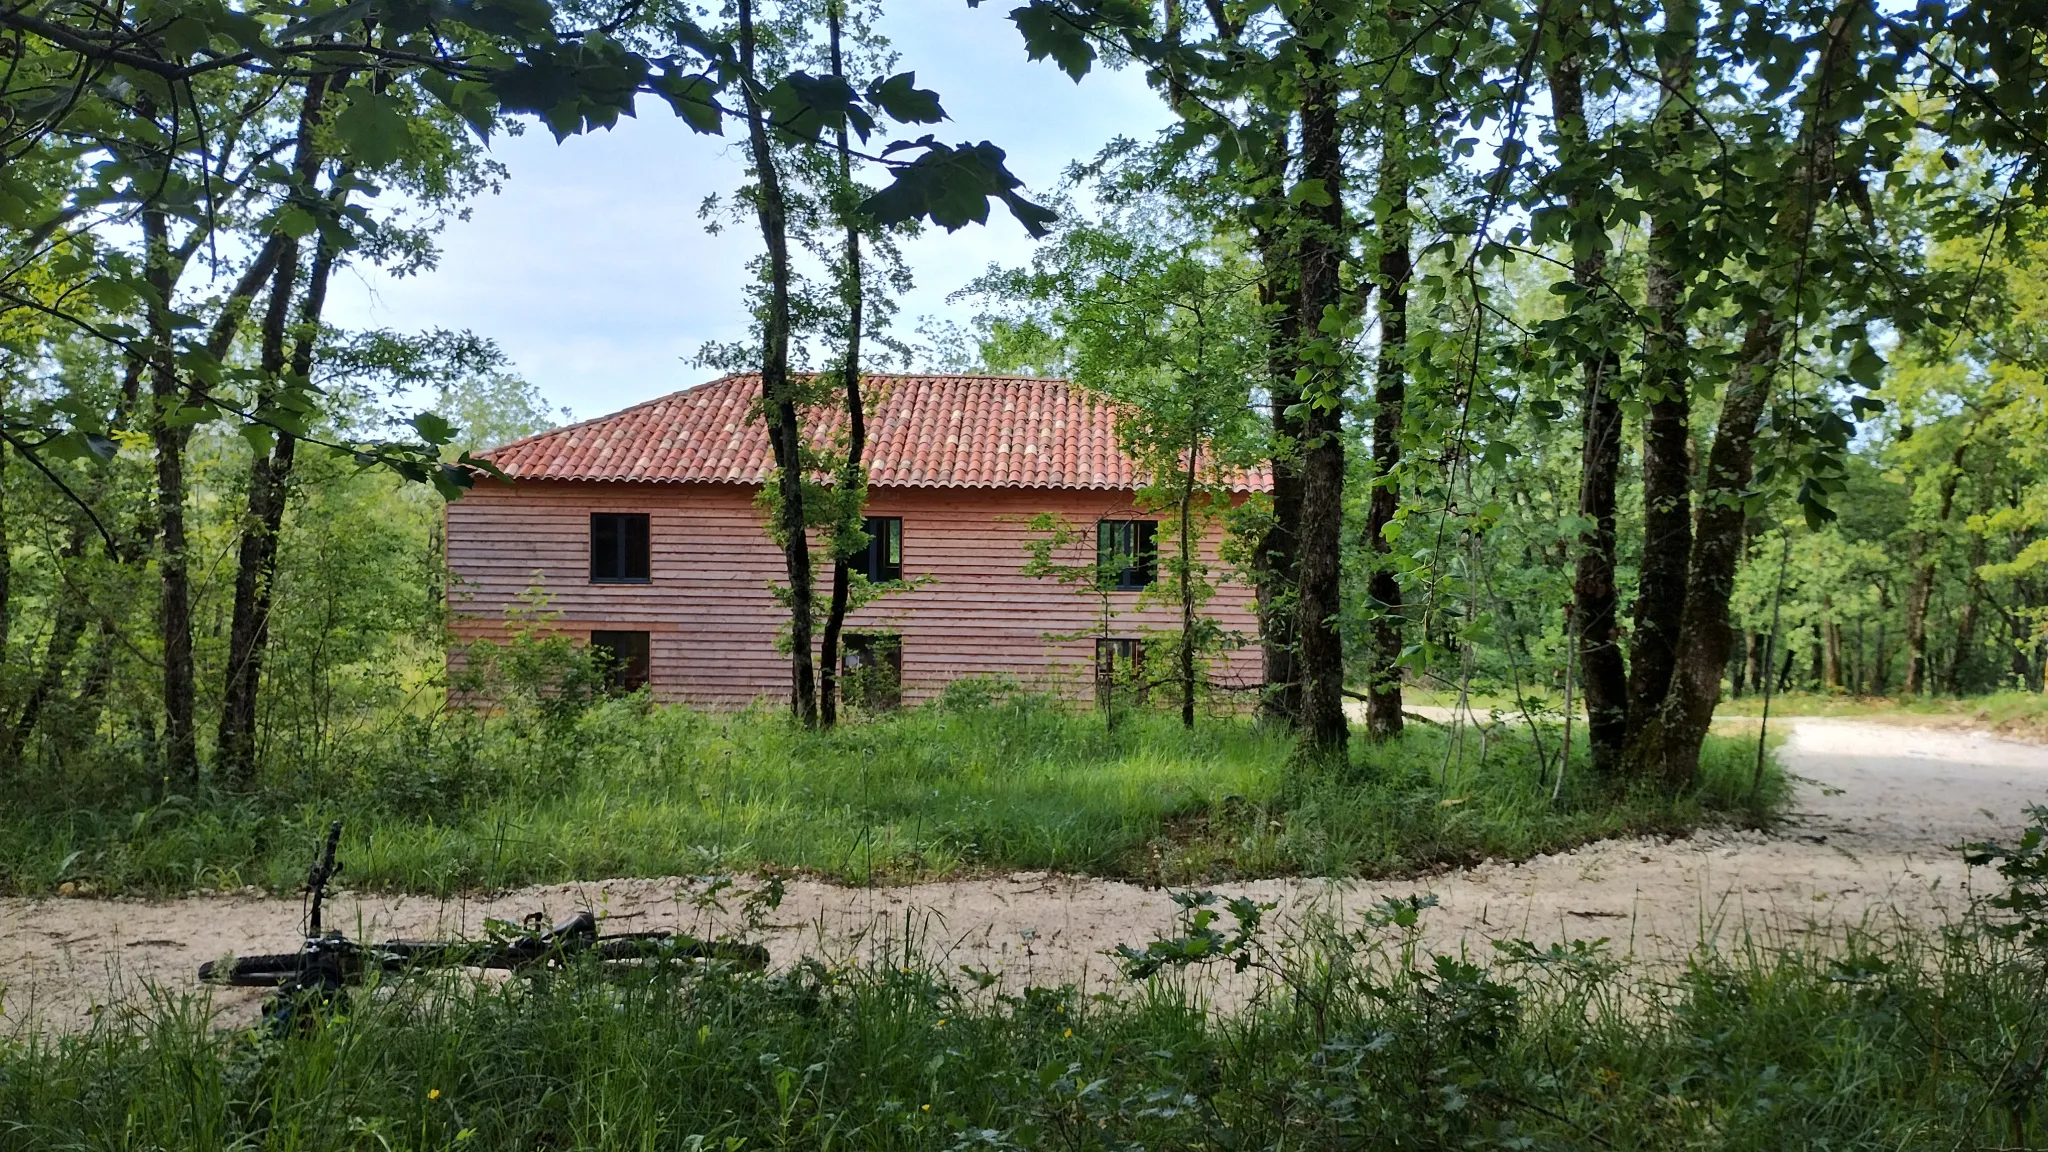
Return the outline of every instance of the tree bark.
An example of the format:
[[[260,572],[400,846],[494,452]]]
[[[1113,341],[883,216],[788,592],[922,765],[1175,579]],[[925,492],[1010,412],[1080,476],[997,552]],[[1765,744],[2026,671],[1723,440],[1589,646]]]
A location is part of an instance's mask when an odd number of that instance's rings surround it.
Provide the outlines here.
[[[165,718],[162,770],[171,787],[197,784],[198,764],[194,723],[195,689],[188,547],[185,519],[184,452],[190,429],[177,418],[185,398],[179,382],[174,355],[171,310],[175,277],[166,212],[151,202],[141,212],[146,259],[145,279],[150,291],[147,310],[152,405],[150,431],[155,457],[155,503],[159,574],[158,620],[163,667],[162,696]]]
[[[842,498],[849,492],[865,493],[864,447],[865,429],[860,367],[864,300],[859,223],[853,206],[850,152],[847,130],[842,120],[838,133],[840,195],[848,198],[844,245],[846,266],[840,292],[847,314],[846,346],[841,367],[843,397],[848,420],[846,456],[838,482]],[[832,588],[821,643],[818,708],[821,726],[829,728],[837,723],[840,662],[840,638],[849,603],[851,576],[847,558],[835,546]],[[833,75],[843,75],[839,0],[831,0],[827,7],[830,57]],[[844,513],[860,523],[862,509],[857,501]]]
[[[239,546],[222,707],[217,733],[216,761],[220,776],[231,785],[246,786],[254,775],[257,708],[280,534],[298,439],[285,429],[274,429],[272,448],[251,460]],[[289,363],[292,379],[286,380],[288,327],[298,286],[299,244],[281,233],[269,299],[261,327],[258,412],[294,383],[304,387],[311,370],[313,350],[335,253],[324,240],[319,242],[298,317],[300,329]],[[293,164],[296,188],[301,196],[312,196],[322,161],[316,143],[330,77],[318,74],[308,79],[300,111]]]
[[[1690,351],[1683,312],[1686,223],[1695,205],[1687,199],[1657,202],[1653,210],[1646,277],[1646,306],[1651,327],[1646,336],[1644,381],[1643,538],[1629,667],[1626,738],[1633,738],[1654,716],[1669,688],[1686,597],[1691,536]],[[1656,122],[1660,149],[1676,152],[1682,146],[1674,137],[1690,132],[1695,118],[1691,107],[1700,13],[1692,0],[1674,0],[1666,5],[1666,30],[1659,42],[1662,100]],[[1756,636],[1752,633],[1745,672],[1749,685],[1761,685]]]
[[[1304,378],[1301,516],[1297,564],[1297,631],[1302,693],[1299,737],[1302,751],[1312,758],[1342,760],[1349,734],[1343,707],[1343,650],[1336,619],[1340,610],[1344,464],[1341,424],[1344,397],[1343,338],[1346,317],[1340,267],[1345,251],[1345,211],[1343,203],[1343,145],[1338,115],[1339,93],[1330,50],[1314,36],[1303,37],[1300,109],[1304,185],[1320,185],[1321,195],[1304,195],[1298,248],[1301,333],[1297,341],[1298,375]],[[1313,10],[1303,15],[1317,24],[1310,32],[1325,32],[1335,22],[1323,11]]]
[[[1930,687],[1927,664],[1926,622],[1937,568],[1936,558],[1929,554],[1931,549],[1930,533],[1924,528],[1915,528],[1910,537],[1909,552],[1913,573],[1905,604],[1906,664],[1903,695],[1918,696]],[[1955,449],[1939,488],[1940,497],[1936,526],[1943,526],[1950,520],[1968,441]]]
[[[1853,62],[1861,0],[1844,0],[1829,14],[1815,67],[1802,101],[1807,110],[1797,145],[1798,166],[1788,202],[1782,205],[1773,229],[1779,250],[1791,256],[1790,266],[1763,284],[1762,299],[1755,303],[1731,372],[1706,470],[1689,563],[1688,588],[1671,686],[1658,713],[1625,752],[1631,770],[1659,769],[1670,787],[1687,787],[1697,776],[1700,751],[1720,695],[1720,680],[1733,642],[1728,609],[1745,539],[1745,495],[1752,479],[1758,428],[1787,336],[1779,321],[1797,316],[1810,236],[1820,205],[1832,194],[1837,178],[1836,144],[1847,109],[1837,93],[1842,71]]]
[[[804,452],[795,385],[789,370],[791,265],[788,245],[786,200],[764,116],[756,95],[756,37],[752,0],[738,0],[738,18],[744,105],[757,186],[753,200],[767,253],[770,295],[763,328],[762,402],[776,469],[775,531],[784,552],[791,618],[792,713],[808,728],[818,724],[812,632],[814,601],[803,492]]]
[[[1302,500],[1300,391],[1294,380],[1295,349],[1300,333],[1299,297],[1290,244],[1284,242],[1286,142],[1284,134],[1275,142],[1271,169],[1265,176],[1275,189],[1263,206],[1263,226],[1255,235],[1262,271],[1259,290],[1262,313],[1267,318],[1268,390],[1272,436],[1271,519],[1254,547],[1252,562],[1261,629],[1262,681],[1258,715],[1266,722],[1293,726],[1301,714],[1301,689],[1295,625],[1296,564]]]
[[[1974,639],[1983,595],[1983,582],[1977,570],[1986,563],[1987,539],[1982,534],[1973,534],[1965,591],[1949,659],[1943,677],[1945,691],[1951,695],[1962,695],[1962,677]]]
[[[1200,444],[1200,420],[1191,420],[1190,437],[1187,447],[1186,465],[1179,505],[1179,556],[1178,590],[1182,615],[1182,625],[1178,656],[1181,687],[1181,715],[1184,728],[1192,731],[1195,721],[1196,689],[1196,606],[1192,575],[1195,559],[1192,508],[1195,492]]]
[[[1580,365],[1583,378],[1581,471],[1578,513],[1584,523],[1575,563],[1573,616],[1578,625],[1578,653],[1592,767],[1605,775],[1615,769],[1627,730],[1627,678],[1617,620],[1617,486],[1623,429],[1618,358],[1607,345],[1606,317],[1614,298],[1605,281],[1604,224],[1594,199],[1601,181],[1586,169],[1594,163],[1584,108],[1582,49],[1590,41],[1582,9],[1574,4],[1558,31],[1567,42],[1551,68],[1549,80],[1566,204],[1572,216],[1573,243],[1572,278],[1579,291],[1572,297],[1577,338],[1587,350]],[[1597,239],[1584,238],[1588,231],[1602,233]]]
[[[1372,450],[1374,469],[1365,534],[1372,565],[1367,590],[1374,616],[1370,641],[1367,693],[1367,732],[1376,741],[1397,737],[1403,729],[1403,699],[1400,661],[1405,644],[1401,585],[1392,561],[1392,546],[1385,534],[1399,510],[1401,439],[1405,415],[1408,284],[1412,269],[1405,131],[1388,131],[1383,139],[1378,198],[1383,214],[1379,222],[1381,252],[1378,260],[1380,343],[1376,375]],[[1405,115],[1397,105],[1394,110],[1405,129]]]

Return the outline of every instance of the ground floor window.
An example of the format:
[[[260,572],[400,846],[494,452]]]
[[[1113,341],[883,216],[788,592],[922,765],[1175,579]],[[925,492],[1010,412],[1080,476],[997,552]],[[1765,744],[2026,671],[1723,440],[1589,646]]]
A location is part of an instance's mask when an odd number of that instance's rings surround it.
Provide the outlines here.
[[[874,633],[847,633],[842,640],[842,698],[851,706],[871,711],[896,708],[901,703],[902,643],[899,635]]]
[[[1098,705],[1106,707],[1121,693],[1124,699],[1145,699],[1147,685],[1144,675],[1144,643],[1136,638],[1101,638],[1096,641],[1095,685]]]
[[[648,683],[650,662],[650,634],[645,631],[594,630],[591,634],[590,645],[594,653],[603,663],[603,669],[609,689],[621,693],[637,690]]]

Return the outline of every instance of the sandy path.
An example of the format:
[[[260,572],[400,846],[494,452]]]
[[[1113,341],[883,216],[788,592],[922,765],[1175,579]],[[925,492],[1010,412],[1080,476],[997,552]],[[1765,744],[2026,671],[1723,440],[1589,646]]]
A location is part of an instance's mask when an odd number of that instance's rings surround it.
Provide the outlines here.
[[[1957,844],[2014,830],[2026,804],[2048,802],[2048,748],[1972,733],[1833,719],[1790,719],[1784,762],[1802,779],[1793,822],[1775,834],[1716,832],[1681,841],[1612,841],[1519,864],[1493,864],[1410,881],[1363,883],[1275,880],[1216,888],[1280,903],[1283,918],[1310,908],[1359,909],[1390,895],[1433,893],[1442,905],[1425,916],[1427,942],[1440,949],[1483,948],[1485,939],[1526,938],[1540,945],[1563,939],[1609,937],[1618,952],[1654,960],[1678,959],[1705,940],[1790,940],[1861,924],[1936,923],[1967,902],[1970,876],[1954,850]],[[1081,981],[1093,989],[1119,982],[1105,949],[1144,941],[1173,923],[1168,894],[1129,884],[1038,874],[871,890],[796,882],[769,923],[768,940],[780,963],[806,953],[834,959],[875,953],[911,937],[939,961],[1000,971],[1007,986]],[[198,962],[233,952],[289,951],[298,945],[300,903],[255,896],[211,896],[165,901],[0,898],[0,1033],[33,1019],[42,1027],[75,1027],[97,1011],[133,1011],[156,994],[189,991]],[[557,916],[585,905],[607,913],[618,931],[678,926],[706,932],[731,923],[730,917],[696,907],[691,881],[631,879],[544,887],[467,900],[344,894],[332,901],[330,922],[374,938],[479,930],[484,917],[515,919],[538,908]],[[250,1011],[257,994],[232,990],[216,1001],[236,1015]]]

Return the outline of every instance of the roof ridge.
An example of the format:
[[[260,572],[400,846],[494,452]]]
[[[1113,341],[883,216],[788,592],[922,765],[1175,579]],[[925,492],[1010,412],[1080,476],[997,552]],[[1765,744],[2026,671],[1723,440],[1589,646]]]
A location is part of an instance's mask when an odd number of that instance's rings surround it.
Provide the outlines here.
[[[612,420],[687,394],[759,373],[729,372],[722,376],[668,392],[615,411],[537,432],[484,450],[476,455],[486,455]]]
[[[1122,450],[1114,425],[1127,407],[1077,386],[1067,378],[985,373],[863,373],[874,385],[868,395],[870,481],[873,485],[1126,488],[1139,485],[1135,462]],[[754,483],[772,470],[768,439],[758,421],[747,419],[758,403],[758,372],[730,373],[614,412],[514,441],[486,454],[514,478]],[[837,405],[823,400],[806,421],[808,439],[829,443],[846,419]],[[1246,487],[1261,487],[1262,478],[1247,475]]]

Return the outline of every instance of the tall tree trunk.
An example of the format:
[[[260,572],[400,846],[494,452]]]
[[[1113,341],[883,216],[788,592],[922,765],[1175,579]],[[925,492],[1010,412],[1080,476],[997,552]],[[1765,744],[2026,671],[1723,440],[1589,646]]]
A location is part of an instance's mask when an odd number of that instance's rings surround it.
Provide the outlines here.
[[[1766,672],[1763,666],[1765,643],[1764,634],[1752,631],[1747,634],[1745,656],[1741,675],[1734,686],[1734,695],[1742,696],[1746,684],[1751,691],[1761,690]]]
[[[1669,687],[1686,597],[1691,534],[1690,353],[1683,310],[1688,254],[1683,250],[1694,197],[1658,201],[1653,208],[1646,277],[1646,303],[1650,325],[1645,341],[1643,487],[1643,538],[1629,667],[1626,738],[1633,738],[1653,718]],[[1659,39],[1662,97],[1655,124],[1660,151],[1679,153],[1695,121],[1692,98],[1700,13],[1693,0],[1673,0],[1665,5],[1665,34]],[[1750,686],[1761,686],[1757,637],[1752,633],[1744,672]]]
[[[1300,107],[1304,186],[1321,190],[1304,196],[1298,249],[1301,334],[1296,342],[1299,369],[1304,370],[1301,524],[1297,547],[1297,628],[1302,694],[1300,728],[1301,749],[1312,758],[1343,758],[1348,732],[1343,706],[1344,653],[1336,619],[1340,610],[1344,464],[1341,424],[1345,383],[1344,361],[1345,297],[1339,269],[1346,252],[1343,146],[1338,113],[1340,92],[1331,49],[1311,35],[1303,39]],[[1329,13],[1314,9],[1298,18],[1316,22],[1311,32],[1334,30]]]
[[[1773,229],[1779,251],[1791,257],[1790,266],[1763,284],[1762,300],[1754,304],[1726,388],[1720,420],[1709,456],[1689,563],[1688,587],[1671,685],[1662,707],[1626,752],[1631,770],[1660,769],[1669,786],[1684,787],[1697,777],[1700,750],[1720,696],[1720,681],[1733,641],[1728,615],[1735,573],[1745,545],[1745,496],[1752,479],[1758,429],[1788,334],[1781,323],[1797,317],[1810,235],[1821,204],[1833,193],[1838,175],[1836,150],[1841,122],[1851,111],[1841,95],[1843,73],[1854,64],[1863,0],[1842,0],[1823,27],[1818,59],[1801,104],[1808,110],[1798,139],[1796,181]]]
[[[273,429],[273,447],[251,459],[239,544],[222,707],[217,733],[216,761],[221,778],[232,785],[246,785],[254,775],[257,708],[278,546],[298,439],[285,429]],[[300,302],[296,346],[288,360],[287,342],[300,265],[298,242],[281,233],[270,295],[261,327],[258,412],[289,387],[306,387],[335,252],[325,240],[319,241],[305,294]],[[293,167],[297,193],[312,198],[322,162],[316,143],[330,78],[324,73],[308,78],[298,121]]]
[[[756,36],[752,0],[738,0],[738,17],[744,105],[749,129],[750,151],[757,183],[753,202],[767,252],[770,295],[763,331],[762,397],[776,472],[775,534],[784,551],[791,618],[792,713],[806,726],[816,727],[818,720],[812,639],[814,601],[803,491],[805,461],[795,385],[789,370],[791,265],[787,238],[787,204],[765,118],[756,96]]]
[[[1293,726],[1301,716],[1301,688],[1295,624],[1298,538],[1302,505],[1300,390],[1294,379],[1295,348],[1300,336],[1300,303],[1291,243],[1286,242],[1284,183],[1287,161],[1285,134],[1274,143],[1270,170],[1262,175],[1274,188],[1263,206],[1263,226],[1255,236],[1261,263],[1260,300],[1267,326],[1268,392],[1272,438],[1271,519],[1254,547],[1253,567],[1261,633],[1262,683],[1259,711],[1262,720]]]
[[[228,673],[219,738],[221,771],[231,782],[246,783],[253,772],[258,699],[273,602],[279,543],[298,438],[278,428],[270,454],[252,461],[243,535],[240,544],[230,638]],[[299,312],[299,332],[289,366],[292,381],[303,385],[310,376],[326,296],[337,252],[324,241],[317,251]],[[271,333],[266,322],[265,363],[272,363]],[[285,264],[296,261],[280,261],[279,276],[284,276]],[[282,360],[281,342],[276,355]]]
[[[1181,714],[1184,728],[1192,731],[1195,721],[1196,687],[1196,605],[1192,574],[1195,558],[1192,508],[1197,480],[1201,421],[1195,418],[1191,423],[1186,459],[1186,466],[1179,503],[1179,554],[1178,590],[1182,616],[1182,625],[1179,649],[1179,675],[1181,683]]]
[[[1973,534],[1965,591],[1950,656],[1943,678],[1945,691],[1951,695],[1962,695],[1962,678],[1974,640],[1983,596],[1983,581],[1977,570],[1986,563],[1987,538],[1981,534]]]
[[[195,693],[188,544],[185,520],[184,452],[190,429],[178,416],[185,399],[176,370],[171,314],[175,274],[165,211],[151,202],[141,212],[146,258],[148,333],[152,406],[150,431],[155,457],[155,504],[159,575],[158,619],[163,666],[162,701],[165,717],[162,771],[172,787],[196,785],[198,764],[194,719]]]
[[[865,495],[865,416],[861,388],[861,343],[864,318],[864,293],[859,222],[854,205],[848,133],[843,121],[838,131],[840,195],[847,197],[844,248],[845,267],[841,293],[847,319],[846,345],[841,368],[843,397],[848,420],[848,438],[845,461],[838,481],[842,495],[856,490]],[[835,547],[832,590],[821,643],[819,707],[821,725],[830,728],[837,722],[840,663],[840,638],[849,601],[851,576],[847,557]],[[827,7],[831,66],[835,77],[843,74],[840,0],[831,0]],[[860,502],[853,502],[845,514],[858,523],[862,521]]]
[[[1830,619],[1824,626],[1823,632],[1824,652],[1824,687],[1830,691],[1841,691],[1845,686],[1843,676],[1843,647],[1840,623]],[[1828,608],[1824,598],[1823,607]]]
[[[1370,639],[1367,690],[1367,728],[1370,739],[1383,740],[1399,736],[1403,726],[1403,701],[1400,660],[1405,645],[1401,586],[1392,561],[1392,547],[1385,534],[1399,509],[1401,440],[1405,411],[1408,282],[1412,275],[1411,224],[1409,220],[1405,113],[1395,104],[1393,114],[1402,118],[1398,129],[1384,133],[1377,200],[1381,204],[1379,274],[1380,347],[1376,375],[1372,450],[1374,469],[1365,536],[1372,564],[1367,591],[1375,615]]]
[[[1926,624],[1938,562],[1932,553],[1930,534],[1926,528],[1915,528],[1910,537],[1909,553],[1913,574],[1905,606],[1905,622],[1907,656],[1903,694],[1909,696],[1920,695],[1930,687],[1926,655]],[[1950,520],[1967,446],[1966,442],[1954,451],[1940,486],[1940,498],[1936,526],[1943,526]]]
[[[1574,3],[1559,26],[1560,50],[1549,78],[1565,200],[1572,217],[1574,311],[1579,313],[1575,335],[1587,350],[1580,366],[1584,380],[1581,474],[1578,513],[1583,523],[1575,565],[1573,616],[1578,625],[1578,652],[1591,758],[1594,769],[1604,774],[1615,769],[1627,730],[1627,678],[1617,620],[1617,487],[1623,429],[1618,359],[1607,345],[1607,317],[1615,305],[1615,295],[1606,282],[1605,228],[1598,204],[1601,185],[1585,116],[1582,53],[1592,42],[1582,8]]]

